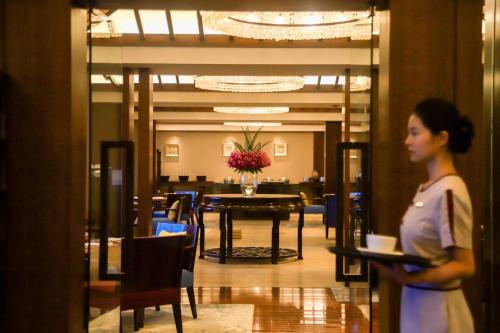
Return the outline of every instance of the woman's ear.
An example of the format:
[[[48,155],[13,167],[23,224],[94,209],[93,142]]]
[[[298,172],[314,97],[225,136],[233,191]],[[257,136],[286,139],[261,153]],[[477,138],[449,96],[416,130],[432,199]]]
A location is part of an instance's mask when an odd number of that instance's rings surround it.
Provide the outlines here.
[[[449,133],[446,131],[441,131],[437,136],[438,143],[441,147],[445,147],[448,145],[449,137]]]

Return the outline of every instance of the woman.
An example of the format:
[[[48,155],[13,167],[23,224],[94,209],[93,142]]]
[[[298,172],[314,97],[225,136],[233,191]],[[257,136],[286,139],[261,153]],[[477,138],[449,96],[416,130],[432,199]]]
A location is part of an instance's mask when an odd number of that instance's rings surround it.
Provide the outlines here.
[[[429,258],[436,267],[424,269],[411,265],[388,267],[375,265],[394,279],[404,285],[401,303],[401,333],[446,333],[474,332],[473,320],[460,286],[461,280],[474,275],[475,267],[472,246],[472,209],[467,187],[454,166],[454,154],[465,153],[470,147],[474,133],[472,123],[465,117],[461,117],[455,106],[450,102],[437,98],[429,98],[418,103],[408,122],[408,135],[405,141],[412,162],[427,165],[428,181],[424,184],[420,185],[414,198],[402,219],[400,229],[402,246],[405,253]]]

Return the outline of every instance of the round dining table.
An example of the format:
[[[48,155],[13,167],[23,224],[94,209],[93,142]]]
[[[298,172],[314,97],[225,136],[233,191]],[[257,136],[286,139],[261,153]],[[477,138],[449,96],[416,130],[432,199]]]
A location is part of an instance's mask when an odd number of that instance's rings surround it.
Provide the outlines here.
[[[299,195],[279,194],[258,194],[253,197],[245,197],[240,194],[211,194],[203,196],[199,212],[200,238],[200,258],[207,256],[219,258],[219,263],[224,264],[227,258],[257,259],[264,258],[270,258],[272,264],[277,264],[279,258],[286,258],[296,256],[299,260],[303,259],[302,254],[302,231],[304,223],[304,211],[302,201]],[[234,211],[256,211],[269,213],[269,217],[272,221],[272,242],[271,247],[252,246],[242,247],[233,247],[233,220],[232,216]],[[285,212],[298,212],[299,216],[297,230],[297,239],[298,245],[296,250],[279,247],[279,243],[280,213]],[[205,250],[205,230],[203,220],[203,214],[208,211],[213,212],[219,212],[220,243],[219,248]]]

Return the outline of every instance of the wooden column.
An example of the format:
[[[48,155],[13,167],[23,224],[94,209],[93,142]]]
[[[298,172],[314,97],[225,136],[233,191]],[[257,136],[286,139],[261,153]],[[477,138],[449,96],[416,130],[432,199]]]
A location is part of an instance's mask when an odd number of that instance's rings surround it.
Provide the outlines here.
[[[476,256],[480,254],[479,227],[483,220],[483,209],[482,204],[484,177],[478,170],[482,170],[482,115],[480,111],[482,100],[481,32],[482,0],[450,0],[437,2],[433,0],[401,0],[390,2],[390,11],[382,12],[380,34],[379,111],[373,114],[373,216],[378,233],[399,236],[400,221],[419,184],[427,180],[425,166],[411,164],[403,142],[407,134],[407,121],[416,103],[424,98],[435,96],[446,98],[455,102],[461,112],[471,118],[476,128],[476,135],[471,152],[458,159],[459,173],[463,176],[471,194],[474,211],[474,248]],[[399,311],[400,287],[385,278],[380,278],[380,332],[399,332]],[[479,333],[481,324],[481,305],[479,291],[481,276],[480,262],[477,256],[478,271],[474,279],[465,281],[465,290]]]
[[[485,145],[486,181],[487,187],[484,201],[486,220],[486,225],[484,229],[484,238],[483,269],[485,273],[483,281],[483,285],[485,304],[485,332],[494,333],[500,325],[500,279],[500,234],[500,208],[500,159],[500,51],[500,27],[498,23],[500,16],[500,1],[494,0],[486,0],[485,5],[486,31],[485,35],[484,62],[484,96],[485,132],[492,135],[485,135]]]
[[[88,80],[86,58],[86,9],[71,8],[74,1],[49,0],[31,1],[5,0],[0,7],[3,34],[0,38],[4,51],[0,69],[9,76],[8,88],[0,92],[6,95],[5,151],[6,155],[3,184],[7,198],[5,207],[0,212],[0,332],[47,332],[62,333],[82,332],[84,303],[84,233],[87,208],[88,158],[87,144],[88,122]]]
[[[152,205],[153,183],[153,121],[152,117],[153,113],[153,82],[150,69],[142,68],[139,71],[139,98],[138,107],[139,111],[138,132],[138,190],[139,202],[138,233],[139,236],[147,236],[151,235],[152,227]]]
[[[135,105],[134,96],[134,75],[132,69],[124,66],[123,71],[122,101],[121,112],[121,128],[120,139],[124,141],[134,141],[134,109]],[[127,215],[128,206],[132,203],[126,202],[128,200],[126,191],[122,190],[120,194],[121,198],[120,211],[121,217],[121,221],[124,221],[123,217]],[[122,176],[122,189],[127,188],[127,178],[125,175],[127,174],[126,159],[125,153],[123,153],[121,158]],[[125,234],[124,233],[123,228],[121,234]],[[124,226],[120,227],[124,228]]]
[[[336,166],[337,143],[342,141],[342,122],[338,121],[333,122],[325,122],[325,153],[326,151],[325,160],[325,193],[336,193],[337,191],[336,185],[337,165]]]
[[[318,171],[320,176],[325,176],[325,170],[324,166],[325,162],[325,134],[324,132],[313,132],[313,168]]]
[[[159,185],[158,168],[156,146],[157,146],[156,142],[157,132],[157,121],[153,119],[153,142],[152,146],[153,166],[153,191],[155,194],[158,189],[159,191]]]
[[[349,219],[351,205],[350,204],[350,159],[350,150],[344,150],[344,187],[343,200],[344,204],[343,206],[344,210],[343,215],[344,226],[344,230],[350,230],[350,217]],[[345,109],[344,120],[344,133],[343,142],[350,142],[350,128],[351,122],[350,118],[351,114],[350,95],[350,83],[351,71],[348,67],[345,71],[344,100]],[[348,238],[349,234],[348,232],[342,236]],[[344,244],[349,244],[347,239],[344,240]]]
[[[122,109],[121,126],[122,124],[121,139],[124,140],[133,140],[134,124],[134,110],[135,106],[134,97],[134,74],[131,68],[125,67],[123,69],[123,78],[122,101]]]

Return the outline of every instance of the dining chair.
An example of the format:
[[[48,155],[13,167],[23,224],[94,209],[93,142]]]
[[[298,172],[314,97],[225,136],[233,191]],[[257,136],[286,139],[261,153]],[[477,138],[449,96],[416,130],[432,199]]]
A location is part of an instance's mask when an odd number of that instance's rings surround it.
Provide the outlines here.
[[[134,253],[130,273],[126,275],[122,282],[122,290],[120,299],[121,311],[134,310],[134,331],[138,330],[144,326],[144,308],[167,304],[172,304],[177,333],[182,333],[182,320],[180,302],[181,298],[180,294],[182,270],[184,258],[186,235],[176,235],[172,237],[140,237],[133,240]]]
[[[335,228],[336,226],[336,222],[337,204],[336,195],[334,194],[326,194],[324,195],[325,199],[325,204],[326,210],[325,219],[326,239],[328,239],[329,235],[329,228],[331,227]]]
[[[198,225],[190,225],[167,223],[159,223],[157,226],[156,236],[161,236],[162,232],[175,233],[186,232],[187,236],[185,246],[183,269],[182,270],[181,287],[186,288],[187,291],[193,318],[197,319],[197,313],[194,292],[194,270],[198,239],[199,229]]]
[[[304,206],[304,213],[305,215],[310,214],[322,214],[323,224],[325,224],[325,219],[326,209],[325,204],[323,198],[317,199],[319,198],[308,198],[306,194],[304,192],[300,191],[299,190],[299,194],[302,200],[302,202]]]

